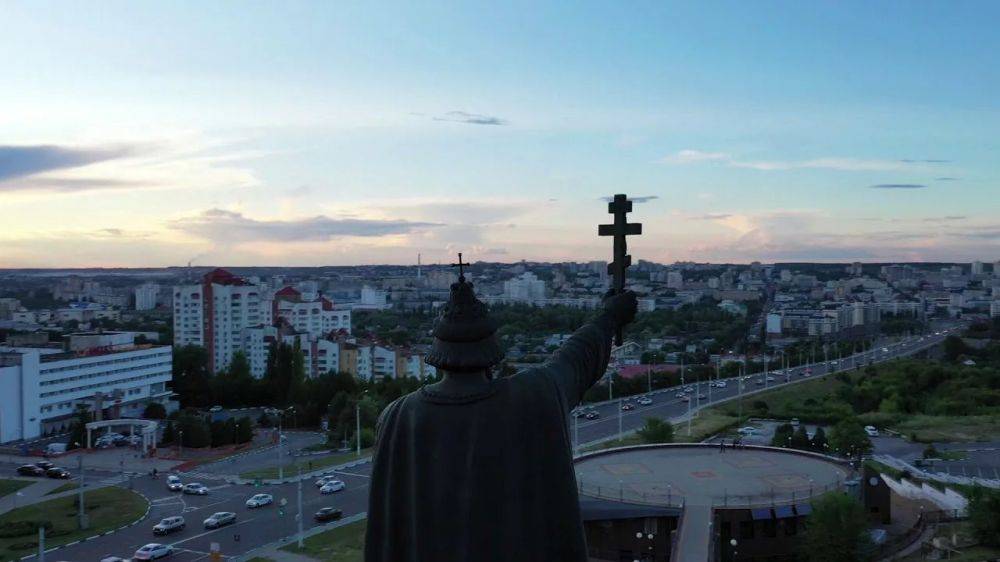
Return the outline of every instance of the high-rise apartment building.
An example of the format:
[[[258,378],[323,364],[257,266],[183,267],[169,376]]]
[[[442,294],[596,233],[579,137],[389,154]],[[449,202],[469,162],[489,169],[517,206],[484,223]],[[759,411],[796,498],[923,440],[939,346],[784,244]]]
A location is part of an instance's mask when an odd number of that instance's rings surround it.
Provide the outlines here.
[[[138,311],[151,310],[156,308],[157,300],[159,293],[159,285],[152,283],[147,283],[134,288],[135,308]]]

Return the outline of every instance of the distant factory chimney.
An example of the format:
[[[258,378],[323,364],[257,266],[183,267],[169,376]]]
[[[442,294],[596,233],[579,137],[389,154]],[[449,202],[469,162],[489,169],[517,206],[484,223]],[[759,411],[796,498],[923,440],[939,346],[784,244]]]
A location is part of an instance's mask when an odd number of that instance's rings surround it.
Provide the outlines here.
[[[421,270],[421,255],[422,254],[418,253],[417,268],[417,279],[419,279],[422,277]]]

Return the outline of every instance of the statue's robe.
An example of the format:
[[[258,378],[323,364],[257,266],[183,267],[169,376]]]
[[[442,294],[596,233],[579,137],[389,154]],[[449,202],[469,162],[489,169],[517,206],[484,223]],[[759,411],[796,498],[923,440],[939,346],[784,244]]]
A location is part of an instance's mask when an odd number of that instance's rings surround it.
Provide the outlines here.
[[[507,378],[494,379],[487,390],[472,396],[449,396],[436,393],[432,385],[403,397],[388,406],[379,419],[370,494],[365,552],[365,562],[531,562],[573,562],[586,560],[586,547],[572,460],[571,437],[567,422],[570,411],[579,403],[585,391],[606,372],[614,326],[604,314],[578,330],[547,362]]]

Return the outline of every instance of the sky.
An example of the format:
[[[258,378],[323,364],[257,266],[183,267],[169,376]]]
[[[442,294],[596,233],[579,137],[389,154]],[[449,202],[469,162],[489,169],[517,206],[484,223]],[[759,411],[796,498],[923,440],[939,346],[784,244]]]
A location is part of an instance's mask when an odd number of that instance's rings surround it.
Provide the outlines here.
[[[336,265],[451,261],[458,250],[474,261],[575,261],[611,259],[611,241],[597,236],[597,224],[610,221],[604,197],[623,192],[637,200],[630,220],[644,223],[643,235],[629,240],[632,258],[656,261],[991,261],[1000,259],[1000,33],[996,33],[1000,4],[993,2],[445,2],[48,2],[35,0],[0,4],[0,52],[4,53],[0,84],[0,267],[138,267],[186,265]]]

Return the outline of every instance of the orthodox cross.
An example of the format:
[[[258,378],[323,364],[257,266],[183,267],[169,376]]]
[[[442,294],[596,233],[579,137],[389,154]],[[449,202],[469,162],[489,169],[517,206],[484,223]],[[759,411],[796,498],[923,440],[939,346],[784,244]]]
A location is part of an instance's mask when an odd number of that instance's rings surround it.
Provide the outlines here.
[[[462,254],[460,251],[458,254],[458,263],[449,264],[453,267],[459,267],[459,283],[465,283],[464,271],[464,267],[469,265],[467,262],[463,264],[462,258]]]
[[[643,232],[641,223],[628,223],[626,215],[632,211],[632,201],[628,200],[626,194],[616,194],[608,205],[608,212],[614,215],[614,224],[599,224],[599,236],[613,236],[614,246],[614,260],[608,264],[608,272],[613,275],[612,289],[615,294],[623,292],[625,287],[626,270],[631,264],[631,256],[627,254],[627,248],[626,235],[639,235]],[[622,332],[620,327],[615,335],[615,345],[622,345]]]

